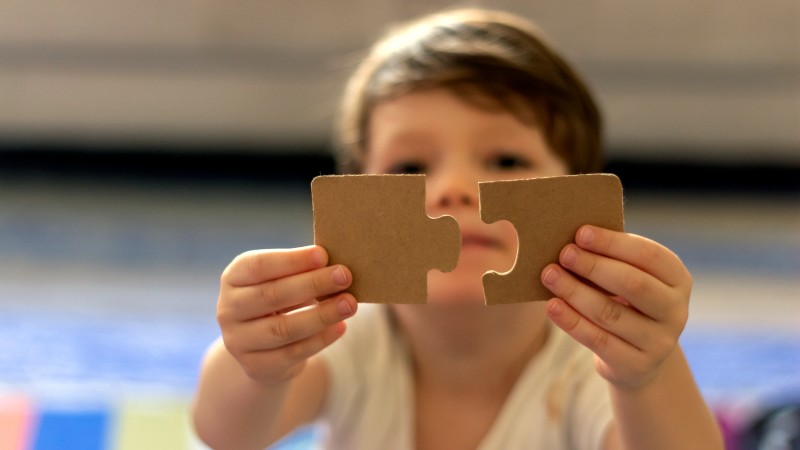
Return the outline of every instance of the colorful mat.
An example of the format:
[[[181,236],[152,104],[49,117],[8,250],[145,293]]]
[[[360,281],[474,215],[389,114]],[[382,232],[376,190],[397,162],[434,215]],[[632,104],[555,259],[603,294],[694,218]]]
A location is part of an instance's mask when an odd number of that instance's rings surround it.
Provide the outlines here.
[[[19,395],[0,396],[0,450],[195,450],[208,449],[192,433],[187,412],[188,402],[177,400],[133,400],[111,403],[46,405],[38,404],[29,398]],[[290,450],[313,449],[318,439],[313,428],[306,428],[293,434],[274,446],[275,450]]]

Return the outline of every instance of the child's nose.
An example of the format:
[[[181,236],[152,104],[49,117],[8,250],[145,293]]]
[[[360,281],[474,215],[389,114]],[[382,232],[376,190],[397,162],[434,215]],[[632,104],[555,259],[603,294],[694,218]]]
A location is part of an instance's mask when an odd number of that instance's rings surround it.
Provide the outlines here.
[[[438,208],[477,207],[478,203],[478,188],[477,177],[474,177],[464,171],[457,171],[453,171],[436,174],[430,182],[427,188],[430,207]]]

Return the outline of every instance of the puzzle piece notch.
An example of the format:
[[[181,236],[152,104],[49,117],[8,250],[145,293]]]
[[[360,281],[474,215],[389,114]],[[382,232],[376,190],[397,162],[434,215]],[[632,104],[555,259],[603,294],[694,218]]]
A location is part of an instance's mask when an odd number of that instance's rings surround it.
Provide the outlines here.
[[[432,219],[425,213],[425,175],[337,175],[316,177],[311,184],[314,221],[314,242],[327,250],[330,264],[344,263],[353,273],[353,282],[349,290],[359,302],[380,303],[427,303],[427,272],[433,268],[446,272],[455,269],[460,251],[460,229],[454,218],[449,216]]]
[[[515,263],[510,271],[503,273],[492,271],[485,273],[482,279],[486,304],[502,304],[546,300],[552,297],[552,293],[541,283],[540,273],[547,264],[557,262],[561,249],[573,240],[580,225],[589,224],[623,232],[624,224],[622,201],[622,187],[619,178],[612,174],[589,174],[479,183],[481,219],[487,224],[502,220],[509,220],[517,231],[519,244]]]

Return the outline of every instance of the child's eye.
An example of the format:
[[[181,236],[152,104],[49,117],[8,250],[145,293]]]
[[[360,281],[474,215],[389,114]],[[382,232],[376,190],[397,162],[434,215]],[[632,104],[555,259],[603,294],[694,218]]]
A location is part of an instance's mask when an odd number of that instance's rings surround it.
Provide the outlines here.
[[[406,161],[408,162],[403,162],[393,165],[389,171],[389,173],[394,174],[423,174],[426,172],[426,168],[424,164],[420,162],[412,161]]]
[[[506,170],[529,169],[533,166],[532,162],[527,158],[522,156],[509,153],[502,153],[504,154],[499,154],[492,157],[487,161],[487,166],[491,169]]]

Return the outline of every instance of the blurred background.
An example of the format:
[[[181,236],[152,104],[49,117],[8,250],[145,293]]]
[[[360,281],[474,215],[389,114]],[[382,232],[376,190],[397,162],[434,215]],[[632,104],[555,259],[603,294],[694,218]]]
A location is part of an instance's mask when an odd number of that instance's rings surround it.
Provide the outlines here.
[[[0,1],[0,449],[162,449],[201,448],[187,428],[186,411],[202,353],[218,332],[214,317],[219,273],[236,254],[249,249],[304,245],[312,242],[309,182],[314,175],[333,173],[330,145],[331,124],[344,80],[368,45],[390,24],[453,2],[388,0],[193,2],[139,0],[57,2]],[[695,285],[690,322],[682,340],[702,389],[727,431],[730,448],[753,448],[757,439],[780,443],[800,421],[800,157],[800,3],[795,0],[678,0],[657,3],[628,0],[500,0],[466,3],[509,10],[533,19],[588,79],[599,99],[607,121],[608,171],[619,174],[625,188],[627,229],[659,240],[677,252],[694,274]],[[289,439],[282,448],[313,448],[313,429]]]

